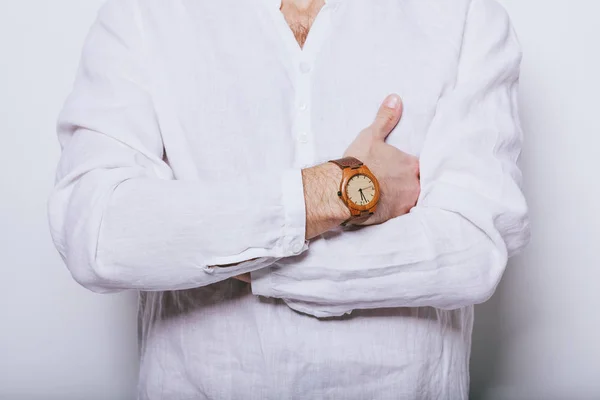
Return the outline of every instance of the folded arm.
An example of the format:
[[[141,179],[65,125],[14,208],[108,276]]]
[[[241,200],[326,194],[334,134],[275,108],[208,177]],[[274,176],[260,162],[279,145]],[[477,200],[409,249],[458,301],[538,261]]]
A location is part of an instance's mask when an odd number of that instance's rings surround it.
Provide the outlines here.
[[[338,235],[315,240],[307,254],[283,260],[275,267],[252,273],[252,289],[255,294],[283,298],[294,309],[320,317],[343,315],[354,309],[429,306],[447,309],[457,308],[485,301],[492,295],[502,275],[509,257],[523,247],[529,240],[527,208],[521,189],[521,173],[516,164],[521,146],[521,132],[517,110],[517,93],[520,59],[520,48],[505,11],[493,1],[474,0],[467,20],[455,84],[441,99],[420,156],[421,190],[419,201],[409,214],[394,218],[380,225],[364,227]]]
[[[126,289],[157,290],[174,290],[203,286],[270,265],[280,258],[300,254],[309,248],[306,239],[328,230],[345,219],[347,210],[338,205],[335,194],[321,189],[339,181],[335,167],[318,166],[304,170],[294,169],[239,175],[234,196],[230,188],[207,177],[197,177],[187,169],[189,176],[177,177],[165,157],[161,131],[155,115],[147,72],[141,23],[133,1],[109,0],[101,10],[87,37],[74,88],[59,117],[58,135],[62,151],[54,188],[48,199],[48,212],[51,236],[59,252],[75,279],[85,287],[98,292],[113,292]]]

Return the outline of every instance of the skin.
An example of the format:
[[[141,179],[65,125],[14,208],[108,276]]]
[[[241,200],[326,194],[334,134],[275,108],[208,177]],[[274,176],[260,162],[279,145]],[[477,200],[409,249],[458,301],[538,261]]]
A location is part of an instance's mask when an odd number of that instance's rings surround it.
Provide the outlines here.
[[[419,162],[417,158],[400,150],[384,141],[401,118],[403,108],[401,98],[396,94],[390,94],[383,101],[371,125],[361,131],[342,156],[352,156],[363,162],[376,177],[380,185],[380,199],[375,214],[360,225],[375,225],[405,214],[416,204],[420,192],[419,169]],[[332,163],[325,163],[302,170],[306,211],[306,240],[311,239],[336,227],[350,217],[350,211],[337,194],[342,177],[342,170]],[[303,46],[313,21],[324,3],[323,0],[283,0],[281,10],[300,46]],[[250,273],[233,278],[250,283]]]
[[[406,214],[415,205],[420,192],[419,171],[418,159],[386,143],[385,140],[400,119],[402,111],[402,104],[398,95],[392,93],[383,102],[373,123],[367,128],[360,132],[342,156],[351,156],[363,161],[379,181],[381,192],[376,213],[360,225],[370,225],[382,223],[392,218]],[[331,163],[325,163],[302,170],[306,210],[306,239],[311,239],[338,226],[350,216],[350,211],[337,194],[342,177],[342,169]]]
[[[324,4],[324,0],[283,0],[280,9],[300,46],[302,48],[305,42],[311,27],[317,15]]]

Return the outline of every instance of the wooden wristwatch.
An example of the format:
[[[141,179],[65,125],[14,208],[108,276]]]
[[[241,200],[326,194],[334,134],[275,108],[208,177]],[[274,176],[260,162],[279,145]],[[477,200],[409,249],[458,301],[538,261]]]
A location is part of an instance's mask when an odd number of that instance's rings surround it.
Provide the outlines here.
[[[379,183],[367,166],[357,159],[353,157],[347,157],[329,161],[339,166],[342,170],[342,178],[338,195],[351,212],[351,217],[340,225],[345,226],[350,223],[354,224],[365,221],[375,212],[380,195]]]

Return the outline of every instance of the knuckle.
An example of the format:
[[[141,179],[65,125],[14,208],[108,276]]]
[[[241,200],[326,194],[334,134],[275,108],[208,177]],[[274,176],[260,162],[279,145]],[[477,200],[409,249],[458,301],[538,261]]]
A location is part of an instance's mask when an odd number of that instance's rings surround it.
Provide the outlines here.
[[[380,111],[376,119],[376,123],[379,125],[384,125],[388,123],[391,117],[391,113],[387,110],[385,109]]]
[[[395,114],[393,111],[389,111],[385,110],[383,114],[383,118],[386,125],[394,122],[395,120]]]

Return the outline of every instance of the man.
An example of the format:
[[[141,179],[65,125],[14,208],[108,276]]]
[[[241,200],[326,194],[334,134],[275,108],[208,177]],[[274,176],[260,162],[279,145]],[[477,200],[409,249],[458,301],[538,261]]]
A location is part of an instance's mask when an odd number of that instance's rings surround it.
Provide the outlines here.
[[[311,0],[108,0],[87,38],[75,86],[59,118],[58,133],[63,152],[48,209],[53,240],[76,281],[97,293],[140,290],[141,363],[138,397],[144,399],[467,399],[473,306],[488,299],[496,289],[509,257],[527,244],[529,233],[526,204],[520,189],[521,175],[516,163],[522,142],[516,103],[521,50],[505,11],[492,0],[387,0],[383,1]]]

